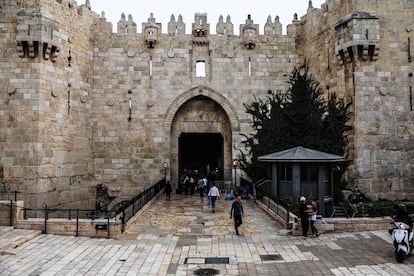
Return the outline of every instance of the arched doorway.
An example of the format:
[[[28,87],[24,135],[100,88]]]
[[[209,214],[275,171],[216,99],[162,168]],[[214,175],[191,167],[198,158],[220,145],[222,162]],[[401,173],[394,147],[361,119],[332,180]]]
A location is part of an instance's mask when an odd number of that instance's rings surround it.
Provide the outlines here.
[[[231,180],[232,148],[232,127],[228,115],[221,105],[211,98],[205,95],[195,95],[183,103],[177,110],[171,123],[170,142],[170,160],[171,164],[170,177],[171,184],[176,187],[180,180],[180,175],[185,170],[196,170],[200,175],[206,175],[218,169],[220,178],[224,180]]]

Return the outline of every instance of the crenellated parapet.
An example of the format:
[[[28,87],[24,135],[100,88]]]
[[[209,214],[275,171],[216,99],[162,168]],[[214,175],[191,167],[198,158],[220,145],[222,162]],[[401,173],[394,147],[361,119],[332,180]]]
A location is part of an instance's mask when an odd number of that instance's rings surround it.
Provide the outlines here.
[[[378,59],[380,47],[380,23],[378,17],[370,13],[364,12],[354,12],[346,16],[337,23],[335,27],[335,53],[338,58],[343,64],[352,62],[356,60],[367,61],[374,61]]]
[[[223,21],[223,17],[224,16],[220,15],[219,20],[216,26],[216,33],[218,34],[229,35],[233,35],[234,33],[234,28],[232,22],[231,24],[231,19],[229,15],[227,16],[226,21],[226,22]]]
[[[185,33],[185,24],[181,15],[180,13],[176,22],[175,17],[174,15],[171,15],[170,21],[168,24],[168,33],[170,36],[179,35],[184,35]]]
[[[18,32],[16,37],[19,55],[20,58],[28,57],[32,58],[41,57],[46,60],[56,61],[59,55],[61,44],[62,35],[59,30],[59,22],[56,20],[49,14],[39,9],[32,9],[26,8],[18,12],[17,17],[17,28]]]
[[[270,36],[282,36],[282,25],[279,20],[279,18],[277,15],[274,21],[273,23],[270,14],[267,19],[267,21],[264,28],[264,34]]]
[[[122,12],[120,21],[118,21],[117,26],[117,32],[121,34],[136,34],[137,32],[137,26],[132,17],[132,15],[130,15],[128,16],[128,20],[126,20],[126,17],[124,13],[123,14]]]

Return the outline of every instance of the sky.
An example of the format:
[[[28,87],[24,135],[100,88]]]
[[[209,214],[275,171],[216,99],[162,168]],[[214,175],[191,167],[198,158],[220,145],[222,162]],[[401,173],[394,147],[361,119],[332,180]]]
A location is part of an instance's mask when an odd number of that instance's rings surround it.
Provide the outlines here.
[[[259,24],[259,33],[263,35],[265,22],[270,14],[273,23],[276,16],[279,16],[279,20],[283,26],[283,32],[285,35],[287,25],[291,23],[296,12],[299,18],[306,14],[309,2],[309,0],[211,0],[202,1],[198,0],[148,0],[144,1],[140,0],[90,0],[92,10],[99,14],[104,10],[106,19],[113,24],[114,33],[116,30],[116,26],[123,12],[127,18],[131,14],[138,28],[138,32],[142,33],[142,23],[147,21],[151,13],[153,13],[157,23],[162,23],[162,33],[167,33],[167,25],[170,20],[171,15],[174,14],[176,21],[180,13],[186,26],[186,34],[191,33],[191,26],[194,21],[194,13],[207,13],[207,20],[210,25],[210,33],[215,34],[215,29],[220,15],[222,15],[225,23],[227,15],[230,15],[234,28],[234,34],[239,35],[239,25],[244,24],[249,13],[255,24]],[[314,8],[320,8],[326,0],[312,0],[312,4]],[[78,5],[84,4],[86,0],[78,0]]]

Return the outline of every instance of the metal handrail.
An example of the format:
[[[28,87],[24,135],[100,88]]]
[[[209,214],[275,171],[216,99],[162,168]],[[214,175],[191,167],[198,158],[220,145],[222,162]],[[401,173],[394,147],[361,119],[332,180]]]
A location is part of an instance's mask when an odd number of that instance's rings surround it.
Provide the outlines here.
[[[47,220],[50,218],[66,218],[70,220],[75,217],[77,225],[76,228],[76,236],[78,236],[78,223],[79,219],[89,219],[93,220],[98,219],[102,219],[107,220],[108,238],[109,236],[109,224],[110,220],[117,220],[121,219],[122,225],[122,231],[124,231],[125,225],[128,221],[132,217],[164,188],[165,184],[165,179],[163,179],[136,196],[124,204],[122,206],[119,210],[105,211],[98,211],[94,209],[66,209],[50,208],[46,205],[41,208],[37,208],[23,207],[23,217],[26,221],[29,217],[29,214],[34,214],[38,218],[42,218],[37,215],[37,213],[44,214],[44,228],[43,233],[47,233]],[[10,200],[10,203],[6,204],[12,209],[13,200]],[[12,214],[10,209],[10,226],[12,224]],[[16,201],[17,197],[18,191],[14,191]]]
[[[288,224],[290,220],[290,205],[282,201],[261,186],[270,183],[270,180],[266,179],[260,179],[260,180],[253,184],[255,188],[255,200],[259,201],[265,205],[274,212],[282,219],[286,222],[287,226],[288,228],[289,226]]]

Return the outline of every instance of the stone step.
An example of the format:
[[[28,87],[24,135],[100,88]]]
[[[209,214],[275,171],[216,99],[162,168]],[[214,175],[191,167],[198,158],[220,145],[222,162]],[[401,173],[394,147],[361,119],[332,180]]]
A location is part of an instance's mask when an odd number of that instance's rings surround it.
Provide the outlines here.
[[[0,226],[0,236],[1,236],[6,233],[12,231],[14,228],[11,226]]]
[[[1,235],[0,244],[0,255],[16,255],[16,248],[25,243],[31,240],[41,234],[41,231],[33,230],[15,229],[14,230],[12,226],[7,228],[3,227],[0,230],[0,237]]]

